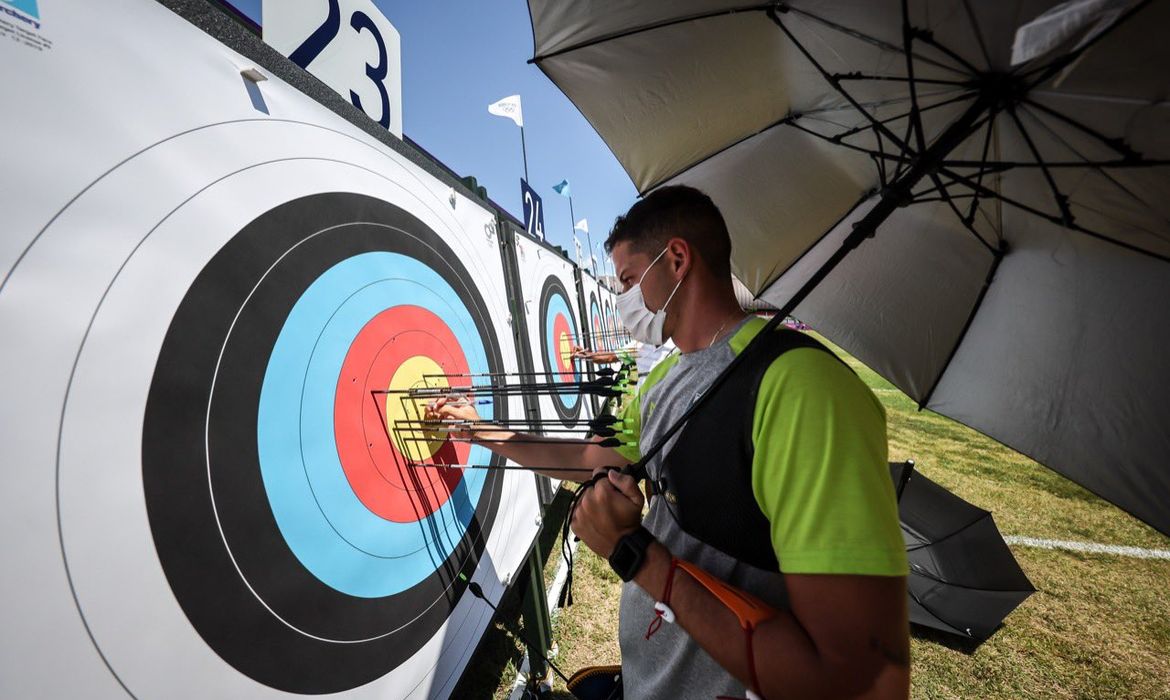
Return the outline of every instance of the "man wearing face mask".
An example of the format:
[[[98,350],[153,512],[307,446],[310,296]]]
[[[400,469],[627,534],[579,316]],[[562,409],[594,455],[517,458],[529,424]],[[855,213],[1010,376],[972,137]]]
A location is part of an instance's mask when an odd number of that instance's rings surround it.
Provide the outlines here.
[[[541,442],[508,431],[476,432],[488,447],[522,464],[598,468],[631,464],[663,435],[704,391],[712,395],[646,467],[655,491],[643,521],[644,496],[632,478],[612,471],[585,493],[574,514],[572,530],[625,580],[619,618],[625,698],[804,697],[907,697],[909,688],[909,650],[906,599],[907,563],[887,461],[884,411],[867,387],[837,358],[805,335],[781,328],[760,337],[765,321],[744,314],[734,296],[730,271],[730,241],[722,215],[708,197],[694,188],[674,186],[657,189],[618,218],[606,243],[624,291],[616,303],[623,322],[634,339],[657,346],[672,338],[679,351],[658,364],[642,381],[621,418],[638,435],[638,449]],[[472,407],[438,403],[433,414],[447,418],[474,418]],[[713,380],[754,340],[751,354],[716,386]],[[578,472],[541,469],[548,476],[573,480]]]

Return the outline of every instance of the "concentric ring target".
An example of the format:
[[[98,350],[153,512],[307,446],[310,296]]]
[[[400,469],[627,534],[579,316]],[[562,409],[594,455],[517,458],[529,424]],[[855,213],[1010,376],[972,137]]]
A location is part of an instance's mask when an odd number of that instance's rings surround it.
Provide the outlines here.
[[[272,687],[295,693],[330,693],[362,686],[395,668],[433,637],[465,591],[459,573],[472,574],[498,511],[502,481],[499,471],[443,469],[442,463],[500,463],[483,447],[457,446],[406,430],[386,430],[418,415],[419,407],[398,391],[442,375],[503,371],[501,351],[482,296],[453,251],[424,222],[397,206],[360,194],[332,193],[304,196],[267,211],[242,229],[206,264],[179,306],[163,342],[147,402],[142,444],[143,478],[150,525],[165,575],[182,609],[207,644],[241,673]],[[485,417],[506,417],[506,406],[480,406]],[[411,468],[408,457],[430,466]]]
[[[591,292],[589,300],[589,316],[591,328],[592,340],[592,346],[594,350],[604,350],[608,349],[604,333],[604,324],[601,308],[599,304],[595,293]]]
[[[545,281],[541,292],[539,305],[541,356],[547,377],[558,382],[580,382],[580,369],[577,362],[571,357],[572,347],[579,335],[568,293],[559,279],[550,275]],[[575,425],[580,415],[582,401],[580,393],[566,392],[552,396],[552,403],[561,422],[570,427]]]
[[[607,298],[604,303],[603,318],[603,332],[609,349],[616,350],[619,346],[616,335],[616,327],[613,308],[611,301]]]

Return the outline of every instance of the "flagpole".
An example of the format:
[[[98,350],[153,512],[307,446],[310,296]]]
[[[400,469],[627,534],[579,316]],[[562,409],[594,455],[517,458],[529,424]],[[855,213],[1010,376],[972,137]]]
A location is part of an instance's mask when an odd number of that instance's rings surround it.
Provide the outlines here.
[[[573,207],[573,201],[571,196],[568,196],[569,201],[571,221],[571,234],[575,235],[576,225],[576,221],[574,212]],[[591,240],[589,237],[589,233],[586,227],[587,241]],[[590,268],[592,271],[593,267],[591,262]],[[591,253],[592,255],[592,249],[590,248]]]
[[[524,134],[524,128],[521,124],[520,131],[522,147],[522,153],[524,172],[525,182],[529,181],[528,169],[526,153],[526,146]]]

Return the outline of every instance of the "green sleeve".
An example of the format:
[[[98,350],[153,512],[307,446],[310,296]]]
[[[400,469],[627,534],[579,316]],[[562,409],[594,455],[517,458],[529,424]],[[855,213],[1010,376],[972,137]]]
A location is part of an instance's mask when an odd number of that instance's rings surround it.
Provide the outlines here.
[[[641,456],[639,445],[641,422],[640,406],[642,389],[645,384],[640,384],[637,391],[624,402],[618,415],[621,420],[617,426],[620,431],[630,431],[626,433],[619,432],[618,436],[624,444],[614,449],[626,459],[631,462],[637,461]]]
[[[908,566],[887,459],[885,413],[880,403],[856,375],[832,356],[818,349],[799,348],[780,355],[764,375],[757,399],[753,424],[754,459],[752,485],[757,502],[770,523],[772,544],[783,573],[906,576]]]

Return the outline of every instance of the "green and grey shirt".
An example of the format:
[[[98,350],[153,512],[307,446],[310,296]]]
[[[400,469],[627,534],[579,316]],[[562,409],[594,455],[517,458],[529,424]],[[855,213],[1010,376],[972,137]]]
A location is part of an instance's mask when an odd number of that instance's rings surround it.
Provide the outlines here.
[[[681,531],[660,499],[653,498],[644,525],[677,557],[694,562],[715,575],[780,608],[787,607],[782,574],[844,574],[906,576],[907,563],[888,466],[884,409],[862,381],[840,362],[817,348],[796,348],[778,356],[763,375],[753,414],[752,491],[771,528],[770,537],[782,573],[766,571],[736,560]],[[710,698],[722,695],[743,696],[743,684],[726,672],[679,627],[665,624],[650,640],[644,639],[656,599],[631,582],[623,587],[619,628],[625,695],[631,698]],[[648,448],[669,428],[764,326],[765,320],[749,316],[725,339],[706,349],[669,357],[657,365],[639,386],[638,393],[624,406],[622,417],[642,448]],[[653,479],[661,475],[663,456],[670,454],[670,444],[646,465]],[[632,462],[641,456],[638,449],[631,447],[618,450]],[[711,508],[719,508],[719,494],[711,494]]]

